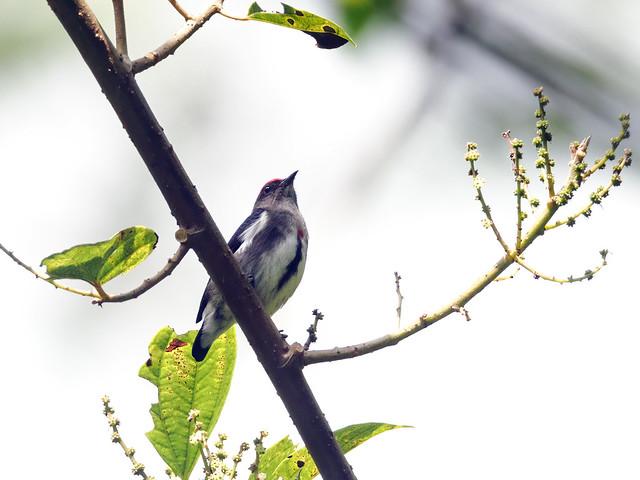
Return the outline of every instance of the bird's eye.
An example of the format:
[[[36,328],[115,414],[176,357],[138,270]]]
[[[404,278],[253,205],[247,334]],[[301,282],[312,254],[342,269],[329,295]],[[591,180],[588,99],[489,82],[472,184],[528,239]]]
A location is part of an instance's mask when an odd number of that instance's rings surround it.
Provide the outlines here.
[[[263,192],[264,194],[268,193],[272,190],[272,186],[268,185],[264,187]]]

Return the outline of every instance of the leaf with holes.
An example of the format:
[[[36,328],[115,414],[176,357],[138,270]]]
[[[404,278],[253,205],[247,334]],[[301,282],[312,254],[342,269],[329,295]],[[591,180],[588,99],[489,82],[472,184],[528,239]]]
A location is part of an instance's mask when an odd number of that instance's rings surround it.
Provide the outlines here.
[[[196,362],[191,355],[191,347],[198,331],[193,330],[178,336],[171,327],[164,327],[156,335],[149,346],[149,360],[140,368],[139,376],[148,380],[158,388],[158,402],[152,405],[150,411],[155,428],[146,435],[168,466],[182,479],[188,479],[199,457],[199,446],[190,443],[189,439],[194,430],[194,424],[188,421],[188,414],[193,409],[200,410],[198,421],[203,422],[203,428],[209,435],[216,424],[225,402],[230,386],[236,355],[235,329],[231,328],[214,342],[206,358],[201,362]]]
[[[248,19],[253,20],[260,21],[301,31],[313,37],[317,42],[318,47],[324,49],[333,49],[341,46],[348,42],[355,44],[348,34],[343,28],[331,21],[307,11],[300,10],[282,2],[283,8],[283,12],[270,12],[264,11],[255,1],[250,7],[248,13]]]
[[[54,279],[76,279],[83,280],[95,286],[99,286],[120,275],[130,270],[146,259],[156,246],[159,237],[154,231],[146,227],[134,226],[120,231],[110,239],[99,243],[77,245],[61,252],[53,254],[42,260],[41,264],[46,267],[47,274]]]
[[[296,449],[289,437],[285,437],[266,451],[260,458],[258,470],[266,475],[266,479],[276,479],[281,477],[286,480],[311,480],[319,474],[318,468],[306,448]],[[383,423],[364,423],[347,426],[334,432],[341,450],[346,453],[371,438],[386,431],[398,428],[406,428],[408,427]],[[257,478],[252,475],[251,479]]]

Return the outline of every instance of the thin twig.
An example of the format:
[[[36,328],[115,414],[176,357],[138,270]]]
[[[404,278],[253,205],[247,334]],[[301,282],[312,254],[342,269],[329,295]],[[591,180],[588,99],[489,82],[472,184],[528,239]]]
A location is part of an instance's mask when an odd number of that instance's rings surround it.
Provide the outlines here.
[[[172,257],[168,259],[167,263],[161,270],[151,277],[144,280],[141,285],[127,292],[115,295],[110,295],[106,294],[98,300],[91,301],[94,304],[102,305],[104,303],[119,303],[134,299],[141,295],[159,283],[171,274],[189,251],[187,244],[180,244],[177,250]]]
[[[81,296],[85,296],[99,299],[101,298],[99,294],[94,292],[84,291],[63,285],[47,276],[43,275],[24,263],[19,259],[10,251],[1,244],[0,245],[0,249],[5,253],[15,262],[23,268],[33,274],[37,278],[42,280],[52,285],[56,288],[70,292]]]
[[[303,351],[309,350],[311,344],[317,341],[317,327],[320,320],[324,319],[324,315],[317,309],[312,310],[312,315],[314,315],[314,320],[312,324],[308,327],[307,331],[309,335],[303,346]]]
[[[197,17],[188,19],[185,27],[178,31],[168,40],[158,47],[132,63],[132,71],[135,75],[155,65],[166,58],[171,55],[187,40],[207,22],[210,18],[221,10],[222,1],[219,0],[213,4],[201,15]]]
[[[402,278],[398,272],[394,272],[395,283],[396,289],[396,294],[398,299],[398,303],[396,308],[397,318],[397,327],[400,328],[401,322],[402,305],[404,297],[401,293],[400,286],[400,281]]]
[[[620,143],[625,139],[629,137],[630,119],[630,114],[627,113],[620,115],[619,120],[621,125],[621,129],[618,136],[611,138],[611,149],[607,151],[604,155],[594,162],[594,164],[590,168],[586,170],[583,176],[583,179],[587,179],[598,170],[603,168],[608,160],[613,160],[615,157],[615,153]]]
[[[470,169],[469,173],[473,179],[473,185],[476,191],[476,199],[480,202],[482,210],[485,215],[486,219],[485,225],[492,230],[497,240],[500,244],[505,252],[505,253],[510,254],[511,250],[507,243],[505,242],[494,221],[491,214],[491,209],[485,200],[482,192],[483,180],[479,177],[477,168],[476,167],[476,162],[479,157],[476,144],[468,143],[466,159],[470,164]]]
[[[523,174],[521,170],[520,160],[522,155],[520,151],[521,141],[512,138],[509,130],[502,133],[502,136],[509,146],[513,172],[516,185],[516,208],[517,212],[516,233],[516,240],[515,247],[516,251],[519,251],[522,237],[522,224],[523,220],[522,203],[523,187],[522,189],[523,179]]]
[[[113,4],[115,22],[116,40],[116,47],[118,52],[122,58],[128,60],[128,49],[127,42],[126,25],[123,2],[125,0],[112,0]]]
[[[223,16],[230,19],[238,21],[248,21],[252,19],[244,15],[243,17],[233,15],[221,9],[218,13],[222,16]]]
[[[515,277],[520,270],[520,267],[518,267],[513,273],[509,275],[501,276],[495,279],[494,282],[498,282],[510,280],[515,278]]]
[[[169,2],[180,15],[187,21],[193,19],[193,17],[176,1],[178,0],[168,0]]]
[[[464,316],[465,320],[467,321],[471,321],[470,313],[469,312],[466,308],[455,305],[452,305],[452,309],[457,312]]]
[[[526,263],[524,261],[521,257],[517,256],[515,257],[515,261],[521,266],[533,274],[535,279],[541,279],[552,282],[562,284],[580,282],[586,280],[591,280],[595,274],[597,274],[607,263],[606,259],[608,251],[603,249],[600,253],[602,260],[600,264],[592,270],[590,269],[586,270],[583,275],[576,277],[570,276],[566,278],[559,278],[554,276],[546,275],[537,270]]]
[[[551,139],[551,135],[548,130],[548,122],[546,119],[546,112],[545,108],[549,101],[548,97],[544,96],[542,87],[539,87],[534,90],[534,96],[538,97],[539,107],[536,116],[539,119],[537,125],[538,133],[541,139],[541,149],[538,149],[538,152],[544,160],[544,165],[546,172],[546,179],[549,200],[555,196],[554,178],[552,169],[553,167],[553,162],[550,156],[548,148],[548,143]]]
[[[604,187],[599,188],[591,197],[591,199],[585,206],[575,213],[562,220],[559,220],[546,226],[544,230],[550,230],[566,224],[570,226],[574,226],[576,219],[580,216],[585,216],[587,217],[591,215],[592,207],[596,204],[600,204],[603,198],[608,196],[609,192],[612,187],[620,185],[620,173],[622,169],[630,164],[631,151],[625,148],[623,155],[614,168],[614,172],[611,177],[609,183]]]
[[[108,423],[112,430],[112,442],[120,445],[126,456],[130,461],[132,465],[132,472],[146,480],[150,480],[154,478],[146,474],[145,470],[145,466],[137,461],[134,456],[135,452],[134,448],[128,448],[122,439],[118,429],[120,423],[119,419],[115,416],[115,411],[111,406],[109,397],[105,395],[101,398],[104,408],[103,412],[108,421]]]

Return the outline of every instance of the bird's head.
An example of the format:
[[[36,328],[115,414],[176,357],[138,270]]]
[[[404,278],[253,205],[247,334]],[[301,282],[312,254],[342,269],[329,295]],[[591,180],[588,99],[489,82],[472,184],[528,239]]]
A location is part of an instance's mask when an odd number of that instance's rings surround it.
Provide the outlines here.
[[[266,183],[261,189],[255,203],[254,208],[260,208],[271,209],[281,207],[293,207],[297,208],[297,198],[293,183],[297,172],[297,170],[284,179],[273,179]]]

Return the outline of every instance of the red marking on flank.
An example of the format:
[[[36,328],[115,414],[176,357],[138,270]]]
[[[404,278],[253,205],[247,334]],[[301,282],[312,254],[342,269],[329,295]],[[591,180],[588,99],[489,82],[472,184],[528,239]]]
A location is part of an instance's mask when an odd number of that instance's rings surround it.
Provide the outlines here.
[[[180,347],[188,345],[187,344],[187,343],[178,339],[179,338],[174,338],[167,347],[166,346],[165,352],[171,352],[176,349]]]

